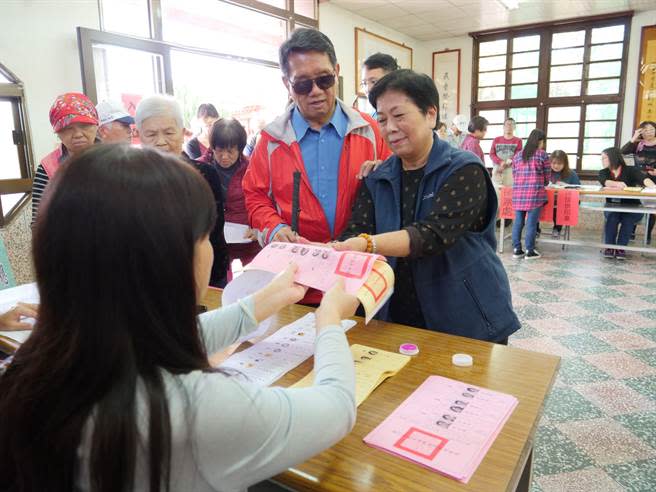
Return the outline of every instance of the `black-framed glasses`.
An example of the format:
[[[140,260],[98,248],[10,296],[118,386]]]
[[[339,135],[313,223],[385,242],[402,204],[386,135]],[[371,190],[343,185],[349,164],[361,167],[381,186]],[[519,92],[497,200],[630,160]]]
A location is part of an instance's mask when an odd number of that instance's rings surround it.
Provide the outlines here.
[[[329,74],[320,76],[313,79],[308,79],[292,82],[290,81],[294,92],[300,95],[308,95],[312,90],[315,83],[320,90],[327,90],[335,85],[336,78],[335,74]]]

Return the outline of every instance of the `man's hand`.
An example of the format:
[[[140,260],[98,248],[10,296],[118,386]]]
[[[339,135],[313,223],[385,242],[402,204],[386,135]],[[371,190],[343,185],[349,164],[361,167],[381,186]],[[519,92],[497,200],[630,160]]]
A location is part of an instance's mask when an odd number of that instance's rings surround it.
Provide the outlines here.
[[[384,161],[380,160],[368,160],[363,162],[359,171],[357,175],[356,175],[359,180],[363,179],[368,176],[371,172],[376,170],[380,165]]]

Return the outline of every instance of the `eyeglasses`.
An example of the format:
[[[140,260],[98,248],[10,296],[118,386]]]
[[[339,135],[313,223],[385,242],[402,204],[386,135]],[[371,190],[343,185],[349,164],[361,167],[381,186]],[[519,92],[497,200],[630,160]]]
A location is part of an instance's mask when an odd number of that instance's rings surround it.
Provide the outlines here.
[[[305,95],[309,94],[312,90],[315,83],[320,90],[326,90],[334,86],[336,78],[334,74],[330,74],[317,77],[313,79],[309,79],[292,82],[290,81],[293,89],[295,93],[301,95]]]

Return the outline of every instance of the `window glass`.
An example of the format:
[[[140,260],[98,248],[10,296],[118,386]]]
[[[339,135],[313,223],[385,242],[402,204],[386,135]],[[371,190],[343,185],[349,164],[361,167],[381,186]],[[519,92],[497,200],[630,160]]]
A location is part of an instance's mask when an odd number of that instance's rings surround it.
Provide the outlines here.
[[[578,136],[580,126],[579,122],[573,123],[552,123],[550,122],[547,127],[547,133],[549,138],[558,137],[567,137]]]
[[[515,68],[537,66],[539,65],[539,51],[531,51],[533,52],[518,53],[512,55],[512,67]]]
[[[479,115],[487,119],[490,124],[503,123],[505,118],[505,110],[484,110],[479,112]]]
[[[614,146],[614,138],[585,138],[583,152],[586,153],[601,153],[605,149]]]
[[[590,95],[613,94],[619,93],[620,79],[618,78],[616,79],[609,79],[589,80],[587,87],[587,94]]]
[[[548,117],[549,121],[579,121],[581,116],[581,106],[569,106],[567,107],[550,107],[548,111]]]
[[[585,30],[579,30],[570,32],[554,33],[552,36],[552,49],[559,48],[567,48],[577,46],[583,46],[585,39]]]
[[[548,138],[547,143],[550,152],[559,149],[569,154],[576,154],[578,151],[578,138]]]
[[[294,9],[295,13],[311,18],[316,19],[316,15],[315,6],[316,0],[294,0]]]
[[[511,71],[512,76],[512,83],[515,84],[529,83],[538,81],[538,68],[530,68],[528,69],[519,69]]]
[[[196,126],[195,117],[198,106],[202,103],[213,103],[220,115],[233,117],[241,121],[249,134],[253,134],[261,119],[267,123],[283,111],[289,98],[280,77],[279,69],[250,63],[246,63],[215,57],[189,53],[172,49],[171,56],[175,98],[182,104],[186,126],[192,128]],[[203,77],[198,77],[198,73],[193,68],[198,66],[203,66]],[[225,77],[227,73],[236,75],[231,77]]]
[[[567,81],[576,80],[580,80],[582,76],[582,72],[583,64],[578,64],[576,65],[568,65],[551,67],[550,74],[550,81],[560,81],[569,80]]]
[[[586,108],[586,120],[614,120],[617,118],[618,106],[617,104],[589,104]]]
[[[584,48],[572,48],[570,49],[563,49],[553,50],[551,56],[551,65],[558,65],[578,63],[583,61]]]
[[[278,48],[286,36],[286,21],[242,7],[215,0],[195,0],[191,2],[184,0],[161,0],[163,36],[165,40],[187,46],[206,48],[217,52],[278,62]],[[195,74],[203,73],[203,67],[199,66],[194,68]]]
[[[614,137],[616,130],[616,121],[599,121],[597,122],[586,122],[585,127],[585,137]]]
[[[624,25],[617,25],[613,26],[599,28],[592,28],[591,41],[592,44],[607,43],[618,41],[623,41],[624,37]]]
[[[513,85],[511,88],[511,99],[522,99],[533,98],[537,97],[537,84],[528,84],[524,85]]]
[[[12,132],[16,129],[13,114],[13,102],[0,99],[0,162],[2,162],[2,166],[0,166],[0,180],[7,179],[17,179],[21,178],[21,170],[18,149],[13,141]],[[7,214],[25,194],[23,192],[9,195],[0,195],[3,213]]]
[[[487,42],[481,42],[479,45],[479,57],[483,57],[492,55],[505,54],[507,50],[507,39],[500,40]]]
[[[490,87],[480,88],[478,91],[478,100],[481,101],[504,100],[505,96],[505,86],[501,86],[499,87]]]
[[[549,88],[549,97],[561,97],[576,96],[580,95],[581,91],[581,81],[576,81],[574,82],[560,82],[550,83]]]
[[[539,50],[540,46],[540,35],[534,35],[530,36],[526,36],[518,37],[514,38],[513,43],[513,52],[518,52]]]
[[[490,72],[480,73],[478,82],[480,87],[500,85],[504,85],[505,83],[506,71],[497,71],[495,72]]]
[[[589,64],[589,68],[588,75],[589,78],[606,78],[608,77],[619,76],[621,72],[621,61],[615,61],[613,62],[593,63]]]
[[[148,6],[148,0],[103,0],[100,2],[102,15],[102,26],[103,30],[146,38],[150,37],[149,17]]]
[[[96,87],[98,100],[110,99],[123,102],[126,107],[130,106],[132,110],[136,109],[136,105],[143,96],[163,92],[162,55],[112,45],[94,44],[92,48],[93,58],[96,80]]]
[[[505,55],[501,56],[497,56],[482,58],[480,58],[479,63],[479,71],[482,72],[505,69],[506,67],[506,56]]]
[[[623,54],[623,43],[618,43],[616,44],[609,44],[593,46],[591,47],[590,58],[591,61],[607,60],[616,59],[621,59]]]

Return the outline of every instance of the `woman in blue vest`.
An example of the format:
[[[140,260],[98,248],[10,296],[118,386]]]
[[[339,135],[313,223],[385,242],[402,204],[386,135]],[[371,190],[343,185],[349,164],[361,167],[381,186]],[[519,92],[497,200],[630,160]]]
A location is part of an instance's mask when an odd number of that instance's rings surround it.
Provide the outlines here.
[[[380,79],[369,94],[370,103],[377,109],[379,125],[383,136],[394,154],[366,178],[354,205],[351,220],[336,249],[375,252],[386,256],[396,275],[395,292],[378,316],[389,321],[482,340],[507,343],[508,336],[521,327],[513,309],[507,275],[496,253],[495,224],[497,200],[491,180],[479,158],[471,153],[454,148],[434,135],[438,115],[439,97],[433,81],[428,76],[409,70],[397,70]]]

